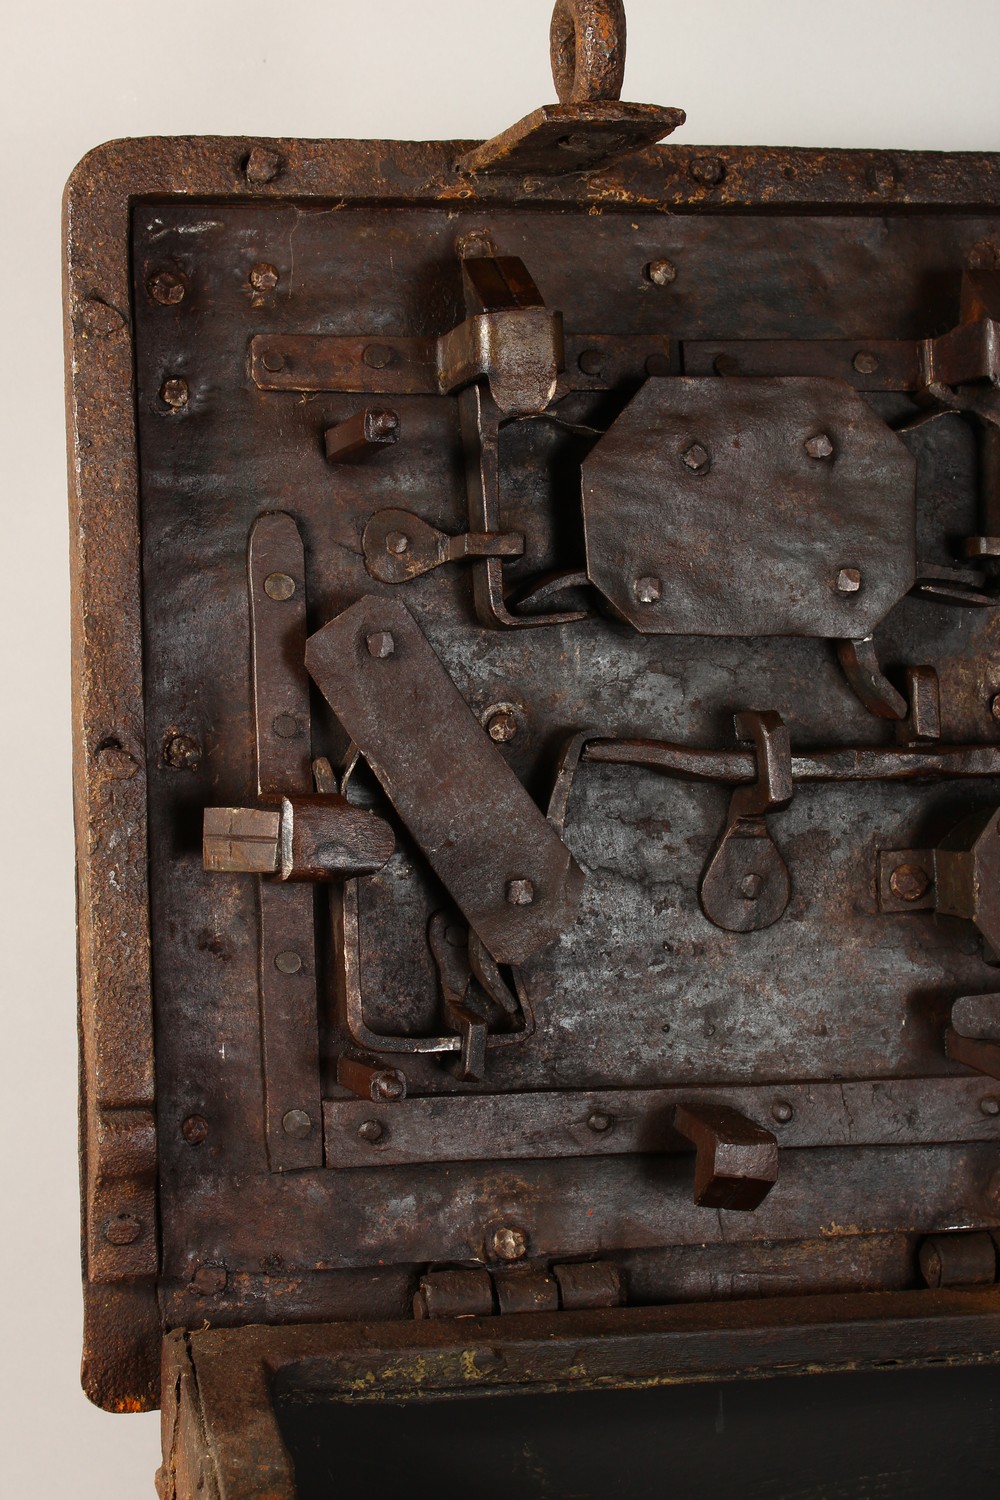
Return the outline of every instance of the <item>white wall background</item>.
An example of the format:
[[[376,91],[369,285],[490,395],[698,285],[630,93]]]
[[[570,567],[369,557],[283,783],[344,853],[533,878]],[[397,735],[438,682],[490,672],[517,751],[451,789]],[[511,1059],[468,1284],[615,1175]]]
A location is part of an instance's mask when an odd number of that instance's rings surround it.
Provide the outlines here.
[[[59,219],[61,186],[82,153],[103,140],[124,135],[215,134],[419,138],[488,136],[554,96],[547,65],[549,0],[58,0],[8,0],[0,9],[0,473],[0,723],[0,964],[0,1174],[0,1493],[20,1499],[131,1500],[150,1495],[159,1450],[157,1416],[111,1417],[88,1406],[77,1385],[80,1335],[75,1119],[76,1067],[70,759],[68,572],[63,430]],[[1000,150],[999,0],[677,0],[628,0],[631,49],[624,97],[687,108],[681,142]]]

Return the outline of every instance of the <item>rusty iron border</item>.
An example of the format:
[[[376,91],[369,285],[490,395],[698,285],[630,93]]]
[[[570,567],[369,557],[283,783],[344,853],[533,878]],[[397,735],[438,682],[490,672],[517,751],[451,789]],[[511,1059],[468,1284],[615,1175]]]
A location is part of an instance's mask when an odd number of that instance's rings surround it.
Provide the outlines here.
[[[85,1323],[82,1383],[93,1401],[114,1410],[151,1409],[158,1403],[161,1324],[157,1295],[155,1098],[146,839],[146,756],[143,717],[141,573],[130,280],[130,218],[134,203],[152,200],[278,201],[496,209],[574,207],[586,212],[884,214],[923,212],[982,213],[1000,209],[1000,154],[657,146],[594,173],[565,178],[469,176],[454,164],[477,143],[267,140],[223,137],[153,137],[110,142],[87,155],[71,175],[64,199],[64,279],[71,534],[73,712],[81,1068],[81,1149]]]

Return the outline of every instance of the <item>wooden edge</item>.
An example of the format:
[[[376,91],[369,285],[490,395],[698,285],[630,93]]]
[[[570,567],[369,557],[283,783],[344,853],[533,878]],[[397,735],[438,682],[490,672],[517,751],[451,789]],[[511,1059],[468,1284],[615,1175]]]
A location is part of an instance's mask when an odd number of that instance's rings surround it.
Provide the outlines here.
[[[1000,154],[657,146],[612,167],[566,179],[524,177],[468,181],[454,166],[477,142],[266,141],[243,137],[149,137],[108,142],[85,156],[68,181],[64,200],[65,316],[71,541],[73,710],[81,1060],[81,1145],[85,1282],[101,1289],[88,1303],[84,1358],[88,1394],[111,1409],[142,1409],[156,1403],[146,1374],[156,1361],[151,1318],[156,1282],[154,1075],[146,839],[146,753],[143,716],[138,475],[134,410],[129,238],[132,203],[172,197],[459,206],[475,211],[513,204],[575,206],[588,212],[851,211],[875,215],[930,210],[971,213],[1000,207]],[[105,1234],[109,1219],[131,1217],[139,1226],[134,1240],[116,1244]]]
[[[852,1294],[753,1301],[435,1321],[240,1328],[171,1335],[165,1347],[165,1386],[180,1395],[165,1418],[164,1471],[171,1474],[209,1472],[205,1493],[232,1500],[295,1500],[294,1472],[276,1418],[276,1399],[299,1396],[312,1400],[391,1401],[549,1391],[639,1388],[740,1378],[892,1368],[1000,1363],[1000,1288],[982,1290]],[[184,1500],[196,1490],[161,1487],[162,1500]]]

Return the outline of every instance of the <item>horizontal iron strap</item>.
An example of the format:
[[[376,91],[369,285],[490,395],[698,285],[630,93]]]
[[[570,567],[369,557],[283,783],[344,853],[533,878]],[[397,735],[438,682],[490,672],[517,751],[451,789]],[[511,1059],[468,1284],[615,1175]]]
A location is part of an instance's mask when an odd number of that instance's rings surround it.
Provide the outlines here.
[[[1000,777],[1000,745],[939,745],[929,748],[881,747],[850,747],[794,753],[791,764],[794,782],[913,781]],[[586,742],[581,759],[600,763],[642,766],[684,779],[735,784],[754,782],[757,772],[753,751],[716,751],[662,741],[593,739]]]
[[[915,1145],[1000,1140],[1000,1117],[984,1114],[979,1104],[991,1087],[981,1078],[964,1076],[767,1085],[417,1097],[379,1108],[366,1101],[331,1099],[324,1101],[324,1130],[327,1166],[341,1168],[460,1161],[604,1156],[691,1150],[689,1144],[672,1128],[673,1110],[679,1103],[710,1102],[725,1104],[776,1131],[780,1148]],[[362,1124],[377,1118],[382,1130],[374,1142],[358,1133]]]
[[[792,376],[832,377],[843,379],[861,391],[887,391],[910,392],[925,386],[924,340],[858,340],[685,340],[681,346],[684,374],[697,376],[716,374],[759,377]]]

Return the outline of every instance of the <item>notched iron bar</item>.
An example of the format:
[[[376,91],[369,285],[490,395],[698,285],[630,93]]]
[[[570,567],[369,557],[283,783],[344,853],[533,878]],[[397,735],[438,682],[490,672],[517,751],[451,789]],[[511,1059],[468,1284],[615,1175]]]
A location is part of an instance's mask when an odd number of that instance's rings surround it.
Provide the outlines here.
[[[326,1099],[323,1108],[327,1167],[338,1169],[455,1161],[541,1159],[689,1152],[691,1146],[674,1127],[674,1109],[680,1105],[724,1105],[773,1128],[780,1150],[862,1146],[883,1147],[1000,1140],[1000,1117],[981,1112],[982,1082],[979,1078],[939,1077],[808,1083],[633,1090],[621,1089],[407,1098],[381,1113],[382,1131],[374,1142],[359,1134],[359,1127],[374,1116],[369,1101]]]
[[[794,753],[791,759],[792,781],[805,783],[837,783],[863,781],[931,782],[939,780],[1000,777],[1000,745],[937,745],[932,748],[899,746],[838,748]],[[757,773],[756,760],[752,751],[702,749],[664,741],[603,739],[596,737],[584,741],[580,758],[589,762],[647,767],[685,780],[739,785],[755,781]]]

